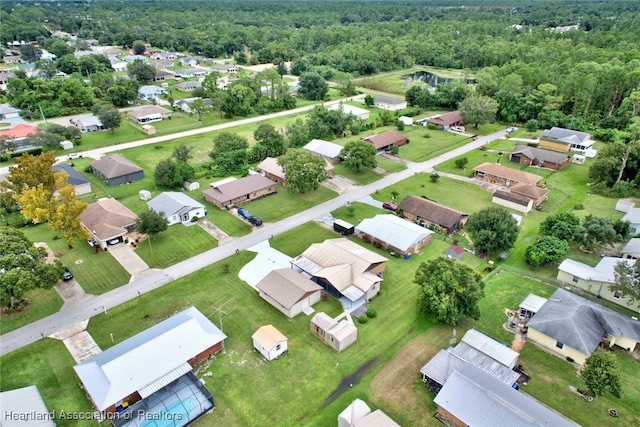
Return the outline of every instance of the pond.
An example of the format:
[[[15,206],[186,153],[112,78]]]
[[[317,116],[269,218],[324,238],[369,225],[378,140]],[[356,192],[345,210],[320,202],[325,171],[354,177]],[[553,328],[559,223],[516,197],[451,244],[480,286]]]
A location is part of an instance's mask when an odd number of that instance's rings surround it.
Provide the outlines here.
[[[405,82],[409,83],[413,81],[420,81],[425,83],[431,87],[437,87],[438,84],[442,84],[449,83],[455,81],[462,80],[466,81],[467,84],[471,84],[475,83],[475,79],[470,78],[462,79],[448,78],[442,77],[427,71],[419,71],[414,73],[406,75],[402,77]]]

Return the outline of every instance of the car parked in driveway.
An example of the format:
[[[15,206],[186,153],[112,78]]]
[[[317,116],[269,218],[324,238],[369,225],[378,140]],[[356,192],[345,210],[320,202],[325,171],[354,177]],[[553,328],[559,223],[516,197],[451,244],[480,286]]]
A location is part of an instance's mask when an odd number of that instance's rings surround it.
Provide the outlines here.
[[[68,281],[72,280],[74,276],[73,275],[66,267],[63,273],[63,281]]]
[[[242,208],[238,208],[237,211],[238,215],[247,220],[252,216],[250,212],[246,209]]]
[[[263,221],[258,217],[254,216],[250,216],[248,219],[248,220],[251,224],[255,226],[259,226],[263,224]]]
[[[398,210],[398,206],[392,203],[388,202],[384,202],[382,205],[382,208],[387,210],[394,211],[394,212]]]

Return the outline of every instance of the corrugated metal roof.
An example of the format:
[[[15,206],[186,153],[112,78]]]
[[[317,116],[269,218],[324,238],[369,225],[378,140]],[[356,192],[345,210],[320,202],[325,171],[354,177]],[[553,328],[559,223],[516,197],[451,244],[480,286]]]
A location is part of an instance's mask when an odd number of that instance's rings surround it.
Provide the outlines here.
[[[341,150],[342,152],[343,147],[337,144],[322,140],[318,139],[313,139],[302,148],[328,158],[334,159],[339,157]]]
[[[49,412],[36,386],[30,386],[22,388],[0,392],[0,424],[4,427],[55,427],[55,421],[48,417]],[[34,414],[43,419],[31,419],[27,421],[20,419],[14,419],[6,414],[11,412],[22,416]]]
[[[192,370],[192,367],[188,363],[184,363],[184,364],[173,370],[140,390],[139,389],[139,393],[142,398],[145,398],[169,384]]]
[[[504,365],[510,368],[514,367],[519,356],[519,353],[474,329],[471,329],[465,333],[461,341],[476,350],[486,355]]]
[[[640,238],[634,238],[629,240],[629,241],[624,247],[621,252],[623,254],[635,254],[640,253]]]
[[[363,219],[356,227],[356,231],[368,234],[374,238],[402,251],[407,252],[412,246],[425,239],[433,233],[432,231],[394,215],[386,214],[380,214],[372,218]]]
[[[400,425],[398,424],[385,413],[379,409],[366,416],[357,420],[353,423],[353,427],[400,427]]]
[[[504,384],[470,363],[454,371],[454,372],[433,401],[467,426],[498,426],[521,427],[547,426],[560,427],[575,427],[577,424],[548,408],[529,396]]]

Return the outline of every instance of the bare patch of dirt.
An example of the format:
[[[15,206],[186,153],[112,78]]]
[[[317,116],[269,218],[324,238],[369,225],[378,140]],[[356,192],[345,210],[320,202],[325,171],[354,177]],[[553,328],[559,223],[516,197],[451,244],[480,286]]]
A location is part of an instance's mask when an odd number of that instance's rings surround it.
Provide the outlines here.
[[[29,298],[22,298],[20,301],[16,302],[12,308],[0,307],[0,316],[5,317],[10,317],[21,314],[31,306],[32,302]]]
[[[334,389],[324,401],[321,407],[325,407],[338,398],[341,394],[360,382],[361,378],[376,365],[380,361],[377,357],[367,361],[362,365],[354,372],[344,377],[336,389]]]

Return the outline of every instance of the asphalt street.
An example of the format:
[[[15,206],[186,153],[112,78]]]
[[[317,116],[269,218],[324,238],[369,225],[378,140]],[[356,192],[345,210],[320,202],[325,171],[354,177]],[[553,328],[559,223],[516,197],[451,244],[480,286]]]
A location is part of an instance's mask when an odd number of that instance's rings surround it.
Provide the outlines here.
[[[200,254],[162,270],[157,271],[104,294],[99,295],[87,300],[79,305],[73,306],[25,326],[0,336],[0,356],[27,345],[77,322],[88,319],[98,314],[107,313],[109,309],[192,273],[235,254],[236,249],[242,251],[263,241],[299,226],[351,202],[362,198],[421,172],[430,172],[434,166],[480,147],[487,143],[507,135],[505,129],[486,136],[480,137],[471,142],[425,162],[413,164],[408,169],[388,175],[373,183],[357,188],[335,198],[273,224],[263,226],[248,235],[236,238],[231,242]],[[123,149],[120,144],[117,149]]]

